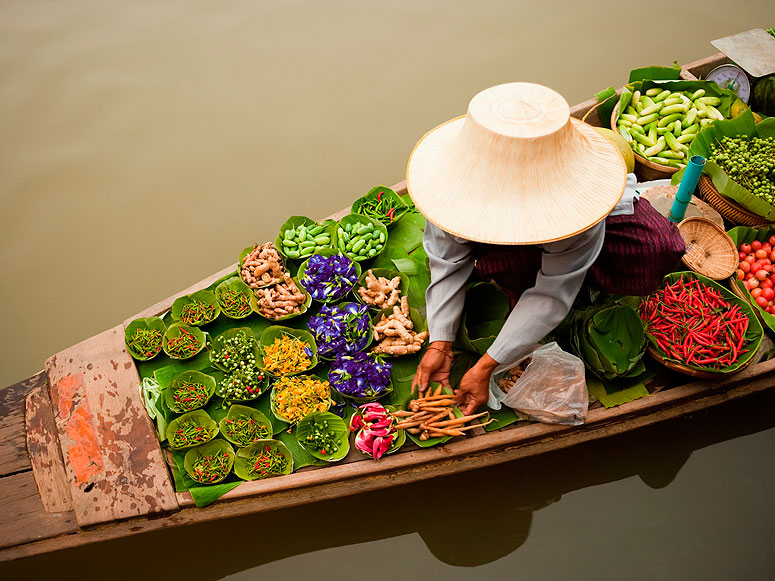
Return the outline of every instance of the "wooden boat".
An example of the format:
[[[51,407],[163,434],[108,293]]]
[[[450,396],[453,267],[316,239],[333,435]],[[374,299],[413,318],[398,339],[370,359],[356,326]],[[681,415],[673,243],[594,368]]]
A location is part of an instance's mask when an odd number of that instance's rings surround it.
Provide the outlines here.
[[[650,383],[651,396],[610,409],[591,408],[586,425],[576,427],[520,423],[489,434],[482,430],[434,449],[407,448],[376,463],[364,456],[321,469],[308,468],[280,478],[244,483],[205,508],[196,508],[189,493],[176,493],[152,425],[139,398],[137,369],[124,347],[123,327],[131,319],[159,314],[169,309],[175,298],[207,286],[236,267],[231,266],[132,317],[128,321],[49,358],[43,371],[0,392],[0,557],[2,561],[172,527],[285,508],[474,469],[563,448],[672,419],[772,388],[775,360],[753,365],[730,377],[682,383],[671,374]],[[683,67],[682,78],[693,79],[729,60],[721,53]],[[579,119],[596,105],[594,98],[571,108],[571,114]],[[594,110],[587,120],[594,125],[600,122]],[[405,194],[404,182],[393,187]]]

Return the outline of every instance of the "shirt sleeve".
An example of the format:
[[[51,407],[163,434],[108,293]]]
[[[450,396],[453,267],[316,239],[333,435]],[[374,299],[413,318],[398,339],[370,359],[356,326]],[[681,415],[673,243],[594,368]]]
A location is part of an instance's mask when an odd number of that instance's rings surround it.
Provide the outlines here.
[[[543,245],[542,264],[534,286],[523,293],[488,352],[493,359],[502,364],[507,364],[524,355],[527,350],[553,330],[566,317],[582,285],[586,273],[599,255],[604,241],[605,225],[604,221],[583,233],[571,238]]]
[[[427,221],[424,234],[423,245],[429,259],[431,281],[426,291],[426,303],[427,317],[431,341],[454,341],[457,332],[465,301],[465,286],[473,270],[474,262],[472,243],[447,233]]]

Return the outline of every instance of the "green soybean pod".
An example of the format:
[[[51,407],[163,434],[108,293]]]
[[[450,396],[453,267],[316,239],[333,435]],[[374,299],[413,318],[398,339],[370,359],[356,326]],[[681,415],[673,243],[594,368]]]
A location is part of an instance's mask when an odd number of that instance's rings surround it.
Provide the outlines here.
[[[655,97],[653,97],[654,102],[657,103],[664,101],[672,94],[671,91],[667,90],[662,90],[662,91],[658,93]]]

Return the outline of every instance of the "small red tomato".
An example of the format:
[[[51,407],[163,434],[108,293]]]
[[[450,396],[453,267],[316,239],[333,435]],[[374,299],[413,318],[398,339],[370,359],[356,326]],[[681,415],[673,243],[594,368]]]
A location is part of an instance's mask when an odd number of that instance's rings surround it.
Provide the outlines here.
[[[775,247],[775,235],[771,235],[768,241],[773,247]]]
[[[775,284],[773,281],[772,277],[771,277],[761,282],[760,286],[763,288],[774,288]]]
[[[746,273],[750,272],[751,268],[751,263],[750,263],[746,261],[742,261],[739,265],[739,269]]]
[[[775,297],[775,289],[771,288],[772,287],[762,288],[761,296],[762,296],[769,301],[772,301]]]
[[[755,240],[751,242],[751,248],[754,252],[755,251],[760,249],[762,245],[761,241]]]
[[[762,244],[762,249],[764,249],[768,251],[768,252],[772,250],[772,247],[770,243],[766,241],[765,240]]]
[[[755,278],[752,278],[747,281],[746,281],[749,290],[757,288],[760,284],[759,280]]]
[[[761,296],[756,299],[757,306],[758,305],[762,308],[768,307],[767,306],[768,301],[762,297]]]
[[[751,272],[755,273],[762,269],[762,266],[761,262],[757,261],[751,264]]]
[[[769,258],[771,261],[775,261],[775,251],[773,251],[772,253],[771,251]]]
[[[756,259],[763,259],[767,257],[769,253],[765,250],[761,248],[754,253]]]
[[[755,299],[762,295],[763,291],[763,290],[760,286],[759,288],[755,288],[751,290],[751,296]]]
[[[750,254],[746,256],[745,261],[751,263],[755,262],[755,257],[751,254]]]
[[[743,252],[739,252],[739,260],[742,261],[746,259],[744,258],[748,255],[747,254]]]
[[[760,282],[765,280],[769,278],[769,273],[765,270],[761,269],[756,271],[755,276]]]
[[[738,269],[736,274],[736,278],[739,280],[743,280],[743,279],[745,275],[744,271],[740,269]]]
[[[742,243],[740,247],[740,251],[746,254],[750,253],[752,251],[752,247],[751,244],[746,243]]]

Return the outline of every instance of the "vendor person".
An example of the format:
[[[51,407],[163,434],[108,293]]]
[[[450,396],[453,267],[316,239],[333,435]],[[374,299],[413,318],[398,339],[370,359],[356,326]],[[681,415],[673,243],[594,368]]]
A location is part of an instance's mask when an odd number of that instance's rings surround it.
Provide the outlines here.
[[[431,381],[449,386],[452,350],[465,300],[465,286],[474,270],[483,278],[491,279],[508,292],[513,307],[494,343],[462,378],[455,399],[467,415],[488,400],[490,375],[499,364],[512,364],[565,319],[584,281],[609,294],[644,295],[657,289],[664,275],[675,269],[685,249],[677,228],[636,195],[636,175],[627,173],[625,162],[612,143],[593,127],[571,117],[566,99],[551,89],[531,83],[509,83],[484,90],[471,100],[466,116],[450,120],[426,134],[414,148],[407,167],[407,186],[410,197],[427,219],[423,245],[429,258],[431,280],[426,297],[430,344],[417,370],[412,389],[424,390]]]

